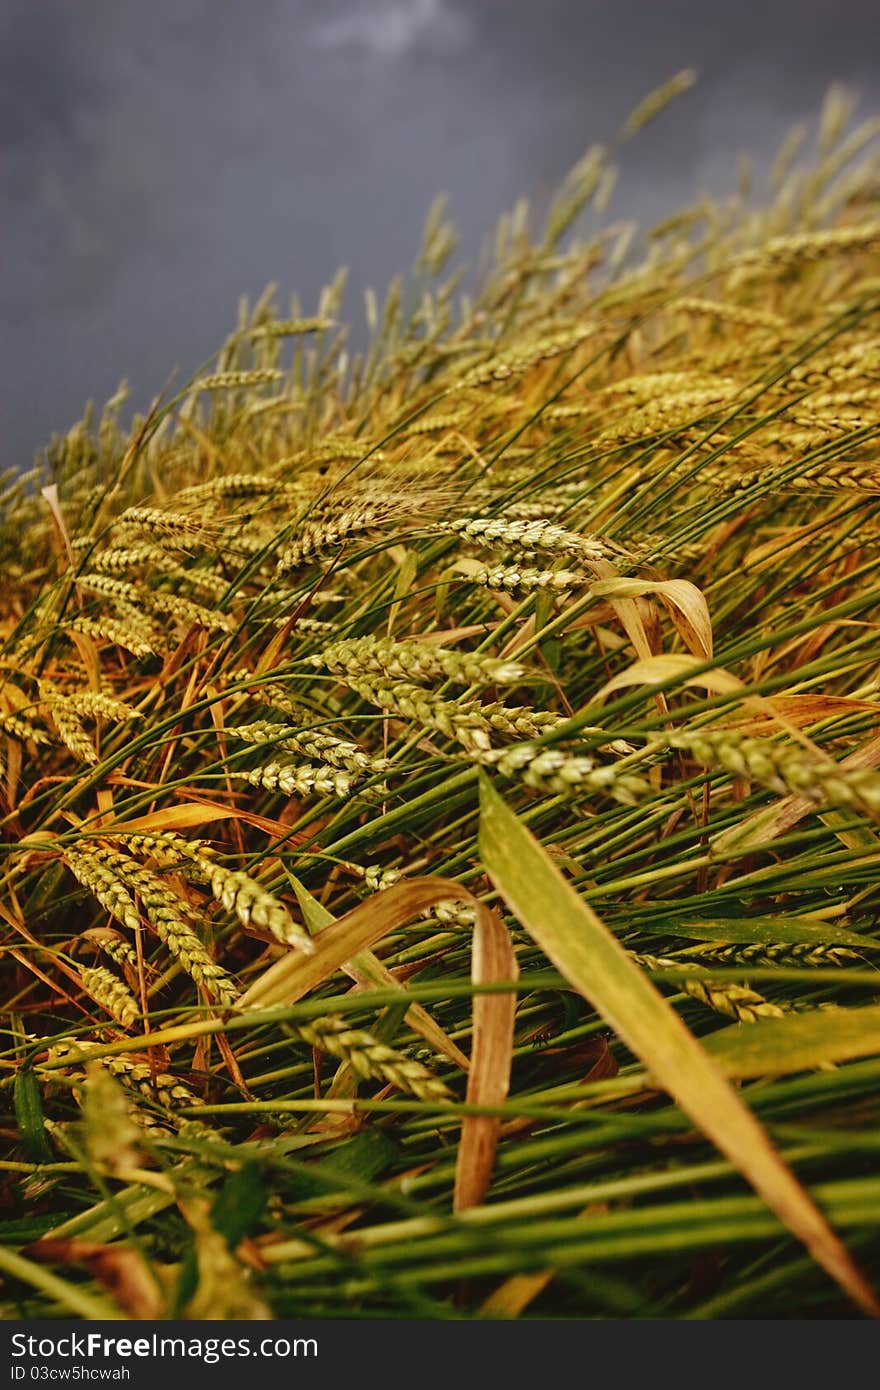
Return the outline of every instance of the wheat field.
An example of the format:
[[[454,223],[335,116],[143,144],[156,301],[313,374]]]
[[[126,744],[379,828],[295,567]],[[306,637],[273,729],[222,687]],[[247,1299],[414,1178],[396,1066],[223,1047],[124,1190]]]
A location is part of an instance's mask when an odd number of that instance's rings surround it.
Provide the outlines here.
[[[347,349],[340,275],[311,314],[266,292],[192,381],[171,383],[144,416],[126,418],[124,393],[49,444],[36,470],[6,476],[0,511],[0,774],[4,1104],[0,1273],[5,1318],[775,1318],[877,1315],[880,1268],[880,989],[880,627],[880,197],[874,120],[855,125],[849,97],[832,90],[806,143],[787,141],[765,181],[742,171],[726,201],[694,205],[647,234],[604,213],[625,141],[690,79],[684,74],[634,112],[616,149],[590,149],[538,225],[523,204],[502,221],[475,290],[453,267],[456,237],[437,203],[412,272],[366,303],[369,348]]]

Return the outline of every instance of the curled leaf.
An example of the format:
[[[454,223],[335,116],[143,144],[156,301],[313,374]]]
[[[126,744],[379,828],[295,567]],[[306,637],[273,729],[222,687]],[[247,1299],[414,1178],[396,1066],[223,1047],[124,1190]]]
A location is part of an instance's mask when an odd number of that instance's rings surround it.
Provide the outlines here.
[[[511,1073],[516,995],[511,993],[476,994],[473,1001],[473,1043],[466,1098],[467,1103],[476,1106],[501,1106],[507,1098]],[[490,1182],[501,1121],[497,1116],[467,1115],[463,1121],[455,1175],[454,1210],[458,1212],[482,1203]],[[477,985],[517,979],[518,969],[509,934],[500,916],[495,912],[486,911],[478,915],[475,928],[472,957],[472,982]]]

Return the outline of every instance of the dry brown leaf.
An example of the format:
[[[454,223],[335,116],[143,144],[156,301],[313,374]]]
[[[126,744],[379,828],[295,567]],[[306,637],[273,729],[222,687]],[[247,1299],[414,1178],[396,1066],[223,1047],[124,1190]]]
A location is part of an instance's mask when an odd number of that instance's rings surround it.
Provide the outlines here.
[[[262,1007],[274,1004],[290,1004],[302,998],[357,955],[431,906],[450,899],[463,901],[476,908],[478,917],[486,911],[461,884],[442,878],[425,877],[410,879],[396,884],[362,903],[320,933],[314,954],[305,958],[300,952],[291,952],[264,971],[240,998],[237,1005],[241,1008]]]
[[[654,656],[654,649],[647,633],[637,602],[634,598],[624,596],[619,598],[610,598],[611,605],[629,638],[640,661],[644,661]],[[619,582],[621,578],[616,568],[606,560],[589,561],[589,566],[600,580]]]
[[[446,1056],[466,1072],[469,1067],[469,1059],[420,1004],[411,1002],[405,1016],[407,1024],[439,1053]],[[405,997],[405,985],[397,972],[392,972],[370,951],[364,950],[341,967],[362,988],[388,987],[397,990]],[[335,918],[291,875],[291,881],[299,903],[307,929],[318,936],[335,922]],[[423,968],[428,963],[423,959],[410,968]]]
[[[825,720],[857,713],[872,713],[880,717],[880,703],[851,697],[832,696],[810,693],[803,694],[773,695],[772,702],[774,710],[789,723],[799,728],[806,728]],[[738,721],[733,726],[740,732],[772,735],[778,733],[778,720],[757,717],[746,721]]]
[[[45,1238],[31,1245],[25,1252],[31,1259],[46,1264],[85,1265],[125,1313],[132,1319],[156,1319],[162,1316],[165,1302],[162,1288],[146,1260],[138,1251],[119,1244],[106,1245],[70,1238]]]
[[[708,606],[702,591],[689,581],[677,579],[673,580],[653,581],[624,577],[600,582],[591,587],[591,593],[597,597],[611,599],[636,598],[655,595],[663,601],[687,647],[692,654],[705,659],[711,659],[713,652],[713,631]]]
[[[724,668],[700,669],[705,663],[699,658],[689,654],[663,653],[635,662],[603,685],[594,697],[594,701],[600,701],[613,692],[633,685],[658,686],[678,679],[682,685],[700,687],[718,694],[733,694],[743,689],[743,683]],[[766,702],[755,699],[754,703],[766,709]]]
[[[466,1097],[468,1105],[497,1107],[503,1105],[508,1095],[512,1060],[516,994],[511,993],[475,994],[473,1002],[473,1039]],[[466,1115],[463,1121],[455,1174],[454,1211],[458,1212],[482,1203],[490,1183],[501,1122],[498,1116]],[[472,963],[472,982],[478,985],[518,979],[518,968],[508,930],[497,912],[484,911],[478,917],[474,933]]]
[[[182,830],[225,820],[242,821],[270,835],[289,839],[289,829],[283,822],[262,816],[231,806],[206,799],[183,802],[175,806],[166,807],[146,815],[114,824],[102,825],[102,833],[123,832],[160,832],[164,830]]]
[[[42,495],[48,506],[67,557],[71,570],[76,570],[76,562],[71,543],[69,531],[60,505],[59,492],[57,484],[50,484],[40,489]]]

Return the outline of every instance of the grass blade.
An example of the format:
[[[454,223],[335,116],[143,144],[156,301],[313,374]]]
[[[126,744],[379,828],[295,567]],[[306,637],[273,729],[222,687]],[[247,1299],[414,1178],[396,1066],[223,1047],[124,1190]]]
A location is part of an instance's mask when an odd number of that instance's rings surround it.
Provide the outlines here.
[[[771,1074],[782,1075],[880,1054],[880,1005],[836,1010],[830,1013],[823,1010],[777,1019],[764,1019],[745,1029],[726,1029],[706,1039],[706,1048],[729,1077],[744,1079]]]
[[[566,978],[582,993],[648,1068],[655,1080],[746,1178],[784,1224],[806,1245],[812,1255],[862,1310],[878,1318],[880,1302],[847,1251],[803,1187],[777,1153],[764,1130],[694,1036],[632,960],[587,903],[567,884],[541,845],[505,803],[483,773],[480,785],[480,855],[485,868],[515,915]]]

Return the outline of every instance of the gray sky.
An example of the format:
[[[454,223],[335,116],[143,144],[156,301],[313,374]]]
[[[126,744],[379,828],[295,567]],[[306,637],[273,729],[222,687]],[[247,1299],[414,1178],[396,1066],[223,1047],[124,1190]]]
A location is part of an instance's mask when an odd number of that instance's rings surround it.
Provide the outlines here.
[[[238,297],[278,281],[282,300],[299,291],[307,312],[340,263],[350,266],[347,315],[362,324],[364,286],[383,291],[392,275],[412,263],[428,203],[444,190],[470,262],[500,214],[524,194],[540,205],[589,143],[610,137],[639,98],[683,65],[699,69],[700,83],[629,147],[610,214],[654,221],[700,193],[732,188],[740,149],[766,159],[793,122],[814,117],[829,82],[842,80],[862,95],[862,112],[880,112],[880,11],[875,0],[373,0],[18,0],[4,0],[0,14],[0,188],[3,256],[0,260],[0,467],[26,467],[49,433],[75,421],[88,397],[103,401],[126,376],[140,405],[162,385],[171,369],[192,370],[232,327]]]

